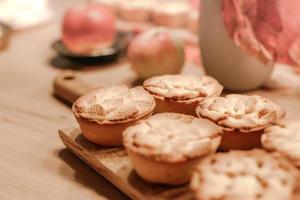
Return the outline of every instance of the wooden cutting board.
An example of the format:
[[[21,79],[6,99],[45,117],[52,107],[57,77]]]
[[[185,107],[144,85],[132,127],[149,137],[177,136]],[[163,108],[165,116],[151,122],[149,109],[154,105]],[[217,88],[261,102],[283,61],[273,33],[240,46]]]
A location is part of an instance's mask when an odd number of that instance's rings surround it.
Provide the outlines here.
[[[131,198],[135,200],[189,200],[193,199],[189,190],[188,185],[179,186],[179,187],[149,184],[142,180],[134,171],[131,163],[124,149],[125,148],[105,148],[92,143],[83,138],[78,128],[68,128],[59,130],[59,135],[66,147],[100,174],[108,180]]]
[[[140,179],[134,171],[130,161],[126,153],[123,148],[105,148],[89,142],[81,135],[79,128],[59,129],[59,135],[66,147],[90,166],[130,197],[135,200],[184,200],[193,199],[190,191],[187,185],[176,187],[166,186],[153,184],[149,184]],[[282,66],[276,68],[275,72],[270,80],[263,89],[261,89],[249,92],[246,94],[257,94],[268,98],[283,107],[284,107],[287,113],[287,119],[294,118],[300,118],[300,76],[296,74],[289,68]],[[78,81],[78,77],[68,75],[68,76],[65,75],[57,79],[54,83],[55,93],[65,100],[70,102],[70,103],[80,96],[92,89],[90,86],[83,84]],[[81,89],[79,90],[82,85],[84,85]]]

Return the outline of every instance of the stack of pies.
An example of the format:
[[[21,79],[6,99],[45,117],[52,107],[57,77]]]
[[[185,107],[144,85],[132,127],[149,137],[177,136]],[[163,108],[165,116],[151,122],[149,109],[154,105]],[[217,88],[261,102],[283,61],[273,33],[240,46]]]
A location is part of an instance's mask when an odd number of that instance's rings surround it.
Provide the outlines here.
[[[243,95],[233,94],[225,96],[220,96],[223,88],[215,79],[207,76],[179,75],[164,75],[147,79],[142,85],[131,89],[125,86],[114,86],[96,90],[78,99],[73,106],[73,111],[82,131],[84,137],[90,141],[105,146],[124,146],[137,174],[147,182],[171,185],[185,184],[191,180],[190,187],[196,199],[203,200],[239,200],[243,199],[256,200],[299,200],[300,174],[299,170],[300,164],[300,121],[284,121],[285,111],[279,106],[267,99],[256,95]],[[219,150],[224,152],[215,153]],[[158,113],[152,116],[153,112]]]

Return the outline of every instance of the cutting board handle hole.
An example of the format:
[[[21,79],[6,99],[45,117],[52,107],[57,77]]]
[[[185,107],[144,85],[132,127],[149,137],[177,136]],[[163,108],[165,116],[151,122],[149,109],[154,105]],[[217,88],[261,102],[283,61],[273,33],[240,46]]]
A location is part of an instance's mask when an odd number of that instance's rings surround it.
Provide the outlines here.
[[[62,79],[67,80],[71,80],[75,79],[75,76],[73,75],[67,75]]]

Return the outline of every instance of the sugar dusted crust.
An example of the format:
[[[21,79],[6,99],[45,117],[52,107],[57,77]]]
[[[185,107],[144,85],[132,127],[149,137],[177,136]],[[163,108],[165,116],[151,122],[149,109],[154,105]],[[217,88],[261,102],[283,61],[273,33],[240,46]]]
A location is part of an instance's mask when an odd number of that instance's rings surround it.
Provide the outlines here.
[[[166,99],[172,101],[178,101],[189,102],[191,103],[197,101],[201,101],[205,98],[209,97],[218,96],[222,93],[223,88],[216,80],[211,77],[207,76],[202,76],[186,75],[180,74],[182,75],[169,75],[157,76],[146,80],[143,85],[145,89],[155,96]]]
[[[185,3],[177,3],[171,2],[173,3],[164,2],[162,3],[157,5],[154,10],[153,12],[156,13],[162,13],[168,15],[173,15],[188,14],[191,9],[189,5]]]
[[[297,167],[300,167],[300,120],[292,120],[284,122],[284,125],[276,125],[266,128],[262,137],[262,143],[264,148],[270,151],[276,151],[282,154],[286,157],[290,159]]]
[[[285,115],[285,111],[280,107],[274,103],[267,99],[256,95],[249,96],[247,95],[242,95],[233,94],[223,97],[216,97],[208,98],[201,102],[197,108],[196,112],[198,116],[210,119],[219,125],[224,127],[228,131],[238,130],[240,132],[249,132],[262,130],[267,127],[283,119]]]
[[[157,161],[161,162],[174,163],[183,162],[191,159],[200,157],[215,152],[220,142],[220,136],[222,129],[208,120],[204,119],[199,119],[192,116],[173,113],[159,113],[140,123],[125,130],[123,134],[123,142],[125,147],[138,154],[143,156],[152,158]]]
[[[155,4],[156,3],[151,0],[146,0],[142,1],[138,0],[133,0],[127,1],[129,0],[125,1],[123,0],[121,1],[120,1],[119,5],[119,9],[133,10],[138,9],[147,11],[151,11],[155,5]]]
[[[205,159],[199,164],[192,177],[192,180],[190,185],[195,195],[196,199],[215,200],[269,200],[294,200],[299,199],[299,188],[300,174],[296,167],[278,154],[271,154],[261,150],[253,150],[251,151],[232,151],[228,153],[219,153]]]
[[[126,86],[122,85],[98,89],[80,98],[74,103],[72,108],[74,115],[78,118],[84,119],[90,121],[96,122],[100,124],[121,123],[130,121],[135,120],[147,115],[152,112],[155,106],[155,101],[153,97],[146,91],[141,86],[130,89]]]

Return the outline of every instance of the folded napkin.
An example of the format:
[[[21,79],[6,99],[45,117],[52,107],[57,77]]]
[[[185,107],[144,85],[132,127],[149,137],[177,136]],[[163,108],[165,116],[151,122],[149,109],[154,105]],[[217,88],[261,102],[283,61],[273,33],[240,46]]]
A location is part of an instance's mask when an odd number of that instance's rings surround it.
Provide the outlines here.
[[[300,67],[300,1],[290,0],[222,0],[222,15],[225,26],[229,34],[238,46],[257,57],[262,61],[266,63],[273,63],[278,62]]]
[[[52,17],[51,12],[48,4],[48,0],[0,0],[0,22],[8,25],[13,29],[22,29],[41,24],[42,23],[49,20]]]

